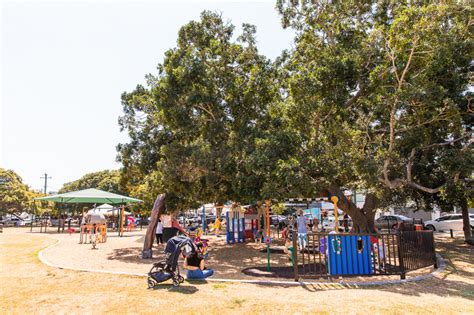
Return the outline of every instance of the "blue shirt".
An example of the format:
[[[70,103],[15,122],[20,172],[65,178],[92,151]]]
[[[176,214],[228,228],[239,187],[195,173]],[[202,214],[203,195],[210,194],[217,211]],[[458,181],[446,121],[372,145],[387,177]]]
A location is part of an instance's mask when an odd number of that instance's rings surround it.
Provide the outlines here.
[[[307,220],[305,216],[298,216],[297,220],[298,232],[299,233],[307,233]]]

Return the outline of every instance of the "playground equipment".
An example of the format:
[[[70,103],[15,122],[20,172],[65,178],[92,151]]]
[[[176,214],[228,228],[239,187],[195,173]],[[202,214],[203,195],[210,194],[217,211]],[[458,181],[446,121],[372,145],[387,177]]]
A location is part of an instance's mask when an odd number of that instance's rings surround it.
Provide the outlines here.
[[[81,225],[80,234],[80,244],[94,243],[94,241],[101,243],[105,243],[107,240],[107,228],[105,223],[99,223],[95,224],[87,223],[89,224],[85,224]]]
[[[240,243],[245,241],[245,236],[244,232],[245,226],[245,219],[243,215],[238,211],[233,210],[226,213],[226,240],[227,244],[236,243],[234,242]]]
[[[334,227],[336,232],[338,232],[339,228],[338,215],[338,206],[337,208],[338,197],[336,196],[332,196],[331,199],[334,205],[334,213],[335,223],[335,227]]]
[[[32,200],[39,201],[49,201],[66,204],[72,204],[85,203],[89,204],[94,203],[109,203],[112,205],[122,205],[121,218],[125,217],[124,216],[124,205],[131,203],[143,202],[141,200],[100,190],[91,188],[83,190],[64,193],[50,196],[35,198]],[[123,223],[119,231],[119,235],[122,236],[123,234]],[[58,232],[60,232],[60,225],[58,225]],[[121,221],[123,222],[123,218]],[[81,231],[82,234],[82,228]]]
[[[271,237],[267,236],[266,236],[264,240],[265,244],[266,244],[267,260],[267,271],[270,271],[270,245],[272,242],[272,241]]]
[[[251,206],[246,206],[248,207],[242,207],[244,212],[244,221],[245,225],[244,230],[244,239],[248,239],[255,240],[257,235],[258,229],[258,210],[255,208]]]
[[[80,231],[80,244],[93,243],[95,248],[96,242],[105,243],[107,239],[107,226],[105,217],[101,214],[91,214],[87,216],[89,222],[81,224]]]
[[[256,238],[258,227],[258,214],[256,214],[253,208],[249,208],[246,210],[242,207],[239,206],[234,208],[226,213],[226,240],[227,244],[245,242],[246,239],[250,239],[254,240]]]
[[[347,275],[356,275],[372,274],[372,267],[371,244],[369,235],[344,235],[330,234],[328,237],[329,250],[328,255],[329,275],[338,275],[342,274]]]

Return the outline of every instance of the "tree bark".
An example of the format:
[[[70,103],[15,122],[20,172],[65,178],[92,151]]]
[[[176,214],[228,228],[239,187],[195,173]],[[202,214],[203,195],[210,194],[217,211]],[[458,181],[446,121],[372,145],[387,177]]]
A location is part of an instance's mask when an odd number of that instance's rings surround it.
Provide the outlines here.
[[[470,223],[468,207],[466,198],[462,196],[461,201],[461,206],[463,222],[463,229],[465,240],[466,243],[474,246],[474,238],[472,234],[472,229]]]
[[[142,254],[142,259],[147,259],[152,258],[152,248],[155,236],[156,227],[161,211],[164,207],[166,194],[159,194],[155,200],[153,208],[151,212],[151,221],[147,227]]]
[[[331,185],[328,190],[332,196],[337,196],[339,200],[337,206],[346,213],[352,218],[353,224],[353,230],[358,233],[375,233],[374,220],[377,203],[377,198],[370,193],[366,195],[366,198],[363,209],[358,208],[353,202],[346,197],[340,189],[339,186]]]

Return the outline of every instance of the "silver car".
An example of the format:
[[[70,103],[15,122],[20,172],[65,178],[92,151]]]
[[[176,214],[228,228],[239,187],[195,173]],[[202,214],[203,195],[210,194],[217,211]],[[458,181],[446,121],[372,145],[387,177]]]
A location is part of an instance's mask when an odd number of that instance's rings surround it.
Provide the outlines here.
[[[413,219],[407,217],[402,215],[382,215],[382,216],[375,220],[375,227],[379,229],[393,229],[397,227],[399,223],[403,222],[406,223],[412,223]]]

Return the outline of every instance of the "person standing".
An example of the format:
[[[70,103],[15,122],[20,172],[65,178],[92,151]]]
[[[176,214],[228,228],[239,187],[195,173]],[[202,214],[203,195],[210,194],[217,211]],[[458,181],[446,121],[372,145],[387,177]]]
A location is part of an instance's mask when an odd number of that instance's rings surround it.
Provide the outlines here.
[[[216,217],[216,219],[213,226],[214,231],[216,236],[219,237],[220,235],[221,222],[219,217]]]
[[[164,244],[163,239],[163,224],[162,224],[160,219],[158,219],[157,226],[156,225],[156,230],[155,235],[156,233],[157,244],[159,248],[161,242],[161,244]]]
[[[312,232],[313,228],[313,219],[311,216],[310,219],[308,221],[308,225],[311,232]]]
[[[320,231],[319,230],[319,221],[317,217],[314,217],[313,220],[313,227],[316,232]]]
[[[349,217],[347,213],[345,213],[343,217],[343,224],[345,232],[349,232]]]
[[[302,211],[300,211],[298,215],[297,222],[297,223],[298,242],[300,249],[304,249],[307,245],[307,220]]]

